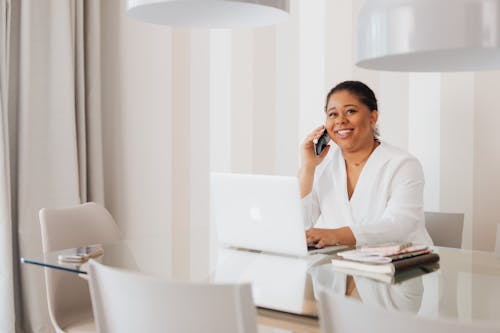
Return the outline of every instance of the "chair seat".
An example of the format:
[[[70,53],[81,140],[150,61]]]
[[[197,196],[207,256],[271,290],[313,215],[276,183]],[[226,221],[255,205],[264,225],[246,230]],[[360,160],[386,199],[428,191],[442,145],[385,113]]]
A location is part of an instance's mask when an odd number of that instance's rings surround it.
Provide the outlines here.
[[[69,324],[63,328],[65,332],[70,333],[96,333],[97,331],[95,323],[92,314],[86,315],[86,318],[82,318],[82,319]]]

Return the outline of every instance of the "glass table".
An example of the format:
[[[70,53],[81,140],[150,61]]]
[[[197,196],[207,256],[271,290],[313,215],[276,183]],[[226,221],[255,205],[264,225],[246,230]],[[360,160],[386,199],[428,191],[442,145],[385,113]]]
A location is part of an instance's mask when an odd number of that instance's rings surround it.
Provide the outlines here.
[[[500,328],[500,256],[487,252],[435,247],[435,251],[440,255],[439,268],[422,274],[417,273],[412,276],[411,272],[401,272],[408,275],[401,283],[386,283],[358,275],[353,276],[356,287],[356,298],[361,302],[391,310],[412,313],[422,317],[452,319],[465,322],[470,321],[486,321]],[[324,265],[310,269],[309,273],[313,276],[312,280],[316,293],[320,288],[339,289],[338,285],[345,281],[346,275],[335,271],[331,265]],[[426,270],[424,266],[415,270]]]
[[[394,283],[384,282],[353,274],[357,292],[351,294],[363,302],[397,311],[410,312],[420,316],[426,316],[434,318],[450,318],[467,321],[491,321],[500,324],[500,256],[487,252],[435,247],[435,251],[441,255],[439,265],[418,267],[406,272],[401,276],[397,275]],[[319,332],[315,295],[317,288],[332,288],[344,294],[347,274],[336,271],[328,263],[331,257],[326,255],[319,255],[302,258],[282,256],[230,249],[220,249],[214,271],[207,275],[207,280],[215,283],[234,282],[251,282],[255,304],[259,307],[259,324],[276,327],[295,332]],[[116,243],[102,245],[105,254],[95,259],[107,265],[150,273],[149,268],[155,266],[154,259],[145,251],[140,252],[140,245],[126,241],[121,241]],[[86,275],[87,264],[83,263],[64,263],[59,260],[59,256],[76,254],[76,248],[62,251],[56,251],[37,258],[22,258],[23,262]]]

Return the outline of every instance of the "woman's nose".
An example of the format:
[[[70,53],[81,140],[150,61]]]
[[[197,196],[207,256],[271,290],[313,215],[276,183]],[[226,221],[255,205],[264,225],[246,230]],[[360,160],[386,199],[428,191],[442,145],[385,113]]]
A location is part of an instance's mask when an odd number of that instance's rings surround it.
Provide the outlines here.
[[[339,114],[335,120],[335,123],[338,124],[344,124],[347,120],[347,119],[344,114]]]

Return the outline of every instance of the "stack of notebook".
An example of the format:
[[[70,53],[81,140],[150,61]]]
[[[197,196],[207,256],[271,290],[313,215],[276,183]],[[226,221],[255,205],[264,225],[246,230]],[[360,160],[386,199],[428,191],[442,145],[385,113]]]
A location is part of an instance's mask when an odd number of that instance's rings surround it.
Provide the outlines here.
[[[359,274],[384,280],[390,281],[395,274],[406,269],[412,268],[434,263],[439,261],[439,255],[433,252],[428,246],[422,245],[415,245],[411,243],[390,244],[386,244],[363,246],[353,250],[338,252],[336,257],[332,260],[332,264],[335,269],[354,274],[359,273]]]

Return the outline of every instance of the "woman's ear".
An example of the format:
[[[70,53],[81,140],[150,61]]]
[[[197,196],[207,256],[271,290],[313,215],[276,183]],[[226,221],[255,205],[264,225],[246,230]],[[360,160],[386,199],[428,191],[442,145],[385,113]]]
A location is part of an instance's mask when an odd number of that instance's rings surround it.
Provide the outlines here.
[[[372,110],[371,113],[371,124],[373,128],[374,128],[377,122],[378,118],[378,110]]]

